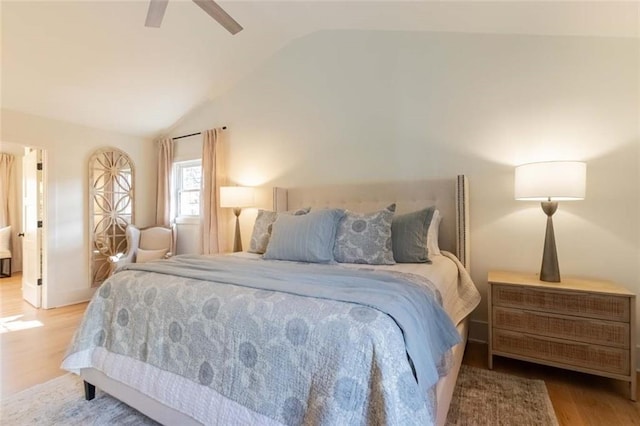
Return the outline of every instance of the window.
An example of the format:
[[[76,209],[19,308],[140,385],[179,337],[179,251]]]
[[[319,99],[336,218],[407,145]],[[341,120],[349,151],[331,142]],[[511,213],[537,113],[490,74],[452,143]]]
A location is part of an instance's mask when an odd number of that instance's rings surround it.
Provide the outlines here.
[[[201,160],[191,160],[174,163],[175,194],[176,214],[177,217],[192,217],[200,215],[200,201],[201,179],[202,169],[201,164]]]

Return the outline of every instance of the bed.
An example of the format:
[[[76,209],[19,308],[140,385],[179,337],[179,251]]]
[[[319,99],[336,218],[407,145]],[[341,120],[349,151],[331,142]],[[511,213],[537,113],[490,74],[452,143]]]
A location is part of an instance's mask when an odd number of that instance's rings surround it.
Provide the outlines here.
[[[444,424],[466,342],[468,314],[479,304],[479,295],[469,277],[468,188],[465,176],[455,178],[424,182],[274,190],[274,210],[284,212],[311,206],[312,213],[328,207],[364,212],[383,208],[391,201],[399,206],[398,214],[433,205],[440,211],[439,244],[443,253],[431,256],[432,264],[407,263],[394,265],[316,264],[263,259],[254,253],[208,258],[189,256],[132,268],[112,276],[97,292],[63,362],[63,369],[81,373],[89,399],[95,385],[162,424]],[[396,298],[417,301],[412,308],[394,306]],[[447,321],[416,321],[425,314],[445,317]]]

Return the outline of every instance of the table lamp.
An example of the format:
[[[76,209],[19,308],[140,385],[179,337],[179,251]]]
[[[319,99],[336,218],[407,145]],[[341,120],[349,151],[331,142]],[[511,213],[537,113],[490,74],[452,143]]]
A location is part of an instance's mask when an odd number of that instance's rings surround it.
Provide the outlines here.
[[[586,184],[586,163],[575,161],[553,161],[524,164],[516,167],[515,172],[515,200],[540,200],[542,208],[547,216],[546,231],[542,263],[539,280],[549,282],[561,282],[553,227],[552,216],[558,208],[558,201],[575,200],[581,200],[585,198]]]
[[[223,208],[232,208],[236,217],[235,232],[233,251],[236,252],[242,251],[242,243],[241,239],[239,218],[242,208],[254,206],[254,188],[250,187],[236,186],[226,186],[220,188],[220,206]]]

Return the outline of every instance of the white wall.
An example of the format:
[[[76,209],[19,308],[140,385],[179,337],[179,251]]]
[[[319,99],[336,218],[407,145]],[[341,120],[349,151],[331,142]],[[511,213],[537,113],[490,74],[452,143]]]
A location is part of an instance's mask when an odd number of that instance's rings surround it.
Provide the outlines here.
[[[118,148],[128,153],[136,166],[135,193],[136,223],[142,226],[154,224],[155,217],[156,151],[151,142],[140,138],[109,132],[2,109],[0,141],[41,148],[46,151],[45,175],[47,190],[45,225],[47,232],[46,240],[48,257],[45,293],[43,304],[48,308],[74,303],[89,299],[93,292],[89,280],[88,181],[88,160],[93,150],[109,146]]]
[[[640,52],[639,39],[427,33],[333,31],[311,34],[286,47],[235,88],[186,117],[175,131],[176,135],[221,125],[229,126],[229,176],[232,182],[254,185],[291,185],[404,180],[467,173],[471,186],[472,276],[484,296],[486,292],[486,275],[489,269],[498,268],[538,272],[540,265],[546,219],[538,204],[513,200],[513,169],[516,164],[544,160],[585,160],[588,164],[587,198],[583,201],[562,203],[554,218],[562,274],[615,280],[636,293],[640,292],[640,108]],[[474,315],[476,321],[487,321],[484,302]]]

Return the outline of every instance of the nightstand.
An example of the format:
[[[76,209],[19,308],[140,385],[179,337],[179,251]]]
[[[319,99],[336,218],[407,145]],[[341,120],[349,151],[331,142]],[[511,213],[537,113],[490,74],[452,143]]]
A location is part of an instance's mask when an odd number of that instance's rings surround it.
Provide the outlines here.
[[[565,278],[559,284],[540,281],[538,275],[513,272],[491,271],[488,276],[489,342],[489,369],[493,368],[493,357],[497,355],[557,367],[603,376],[629,382],[631,399],[636,401],[635,340],[636,335],[635,308],[635,294],[614,282]]]

